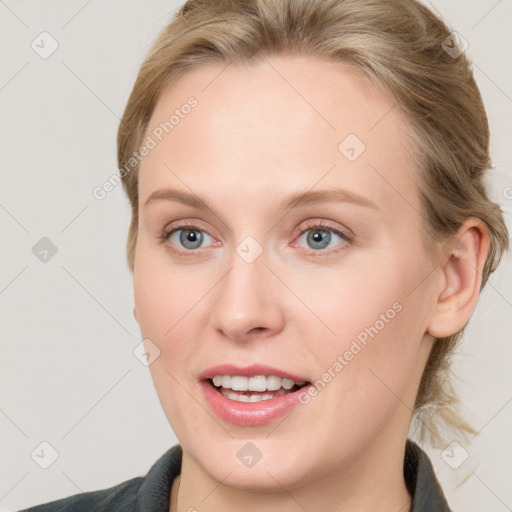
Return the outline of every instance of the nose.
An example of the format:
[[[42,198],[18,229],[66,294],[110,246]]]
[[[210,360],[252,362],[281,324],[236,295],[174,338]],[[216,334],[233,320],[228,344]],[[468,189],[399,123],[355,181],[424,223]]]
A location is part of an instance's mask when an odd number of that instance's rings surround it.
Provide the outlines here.
[[[216,287],[216,292],[213,296],[210,321],[213,328],[224,336],[237,341],[250,341],[251,339],[269,337],[283,329],[285,318],[284,293],[279,281],[267,266],[267,260],[264,252],[256,260],[249,263],[235,253],[230,270]]]

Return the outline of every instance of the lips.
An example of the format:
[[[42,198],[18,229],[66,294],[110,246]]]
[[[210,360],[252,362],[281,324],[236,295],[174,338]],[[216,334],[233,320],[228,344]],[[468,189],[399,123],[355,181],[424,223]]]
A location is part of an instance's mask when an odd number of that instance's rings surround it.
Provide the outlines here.
[[[286,414],[299,404],[299,392],[311,385],[307,378],[277,368],[264,365],[253,365],[246,367],[238,367],[234,365],[225,364],[207,369],[200,375],[201,385],[205,399],[213,413],[224,421],[241,426],[258,426],[272,422]],[[300,382],[301,386],[294,384],[291,389],[282,388],[271,391],[238,391],[214,385],[213,379],[217,376],[217,383],[219,375],[228,376],[250,377],[263,376],[272,376],[291,381]]]

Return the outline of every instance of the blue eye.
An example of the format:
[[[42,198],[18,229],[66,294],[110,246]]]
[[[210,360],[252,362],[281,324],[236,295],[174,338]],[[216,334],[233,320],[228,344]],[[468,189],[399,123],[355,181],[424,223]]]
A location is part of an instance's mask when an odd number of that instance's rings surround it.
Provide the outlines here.
[[[344,233],[331,227],[320,224],[308,228],[302,231],[299,240],[305,238],[309,248],[313,249],[316,251],[323,251],[327,249],[330,249],[339,245],[339,241],[351,242],[351,239]]]
[[[189,228],[185,229],[178,229],[174,230],[166,235],[166,238],[170,239],[173,243],[184,248],[188,250],[192,250],[199,249],[204,241],[208,239],[212,240],[212,237],[205,232],[201,230],[193,228]]]

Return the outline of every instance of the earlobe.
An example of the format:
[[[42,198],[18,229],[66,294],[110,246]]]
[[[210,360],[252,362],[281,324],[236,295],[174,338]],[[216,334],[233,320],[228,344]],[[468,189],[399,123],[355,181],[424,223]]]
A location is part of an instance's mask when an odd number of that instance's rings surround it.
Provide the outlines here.
[[[443,338],[454,334],[462,329],[468,322],[476,306],[480,291],[483,270],[489,249],[490,242],[488,230],[482,221],[478,219],[470,218],[462,225],[453,240],[444,266],[440,268],[443,277],[441,286],[429,323],[427,332],[436,338]]]

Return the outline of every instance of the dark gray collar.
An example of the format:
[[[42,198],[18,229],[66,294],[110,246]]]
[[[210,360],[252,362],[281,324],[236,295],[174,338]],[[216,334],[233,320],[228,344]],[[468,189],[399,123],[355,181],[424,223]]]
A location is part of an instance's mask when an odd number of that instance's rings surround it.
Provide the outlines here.
[[[427,512],[431,511],[440,512],[451,512],[448,504],[434,473],[432,465],[426,453],[416,444],[410,440],[407,440],[404,461],[404,478],[409,492],[413,498],[413,504],[411,512]]]

